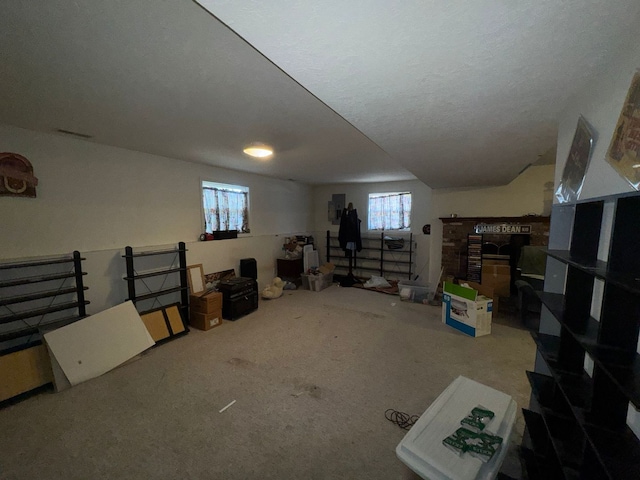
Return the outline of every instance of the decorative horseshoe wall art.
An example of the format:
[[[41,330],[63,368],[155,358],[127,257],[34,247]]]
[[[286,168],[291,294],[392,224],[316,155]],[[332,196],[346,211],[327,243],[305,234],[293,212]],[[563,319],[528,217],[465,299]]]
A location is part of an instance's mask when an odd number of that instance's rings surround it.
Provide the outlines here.
[[[0,196],[11,196],[36,197],[36,187],[38,183],[38,179],[34,176],[33,168],[30,162],[24,157],[16,153],[4,152],[0,154]]]

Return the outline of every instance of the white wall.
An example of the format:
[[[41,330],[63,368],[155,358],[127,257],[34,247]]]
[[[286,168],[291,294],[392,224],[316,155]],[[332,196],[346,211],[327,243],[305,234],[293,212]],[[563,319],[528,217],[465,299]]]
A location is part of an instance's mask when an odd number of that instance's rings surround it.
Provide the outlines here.
[[[520,216],[529,214],[544,215],[549,215],[552,200],[553,186],[554,165],[532,166],[507,185],[496,187],[465,189],[439,189],[433,190],[433,196],[432,217],[430,221],[432,225],[431,260],[430,278],[432,282],[436,282],[440,274],[442,254],[442,238],[443,224],[439,218],[456,214],[460,217],[493,216]]]
[[[338,232],[338,225],[331,225],[327,217],[327,205],[333,194],[346,193],[346,202],[352,202],[357,209],[363,226],[362,234],[366,234],[368,194],[377,192],[412,191],[412,230],[418,245],[416,258],[417,272],[422,279],[431,283],[438,282],[441,265],[442,237],[442,223],[439,218],[455,213],[460,217],[483,216],[520,216],[528,214],[548,215],[552,201],[554,165],[532,166],[507,185],[498,187],[459,189],[432,189],[419,181],[358,184],[342,184],[314,187],[314,222],[316,233],[322,246],[326,230]],[[421,228],[425,224],[431,224],[431,235],[424,235]]]
[[[427,186],[418,180],[412,181],[353,184],[341,184],[317,186],[313,189],[314,223],[318,245],[325,246],[326,231],[338,232],[340,225],[332,225],[328,218],[328,203],[332,198],[332,194],[345,194],[347,205],[350,201],[356,209],[361,220],[361,235],[379,236],[379,232],[367,232],[368,210],[368,193],[375,193],[408,191],[412,192],[412,210],[411,229],[417,244],[415,260],[416,273],[426,280],[429,269],[429,250],[433,235],[424,235],[422,231],[423,225],[428,223],[431,216],[431,188]],[[322,260],[326,257],[326,250],[322,249],[320,253]]]
[[[635,190],[613,168],[605,159],[607,151],[634,73],[640,66],[640,43],[635,42],[617,56],[611,59],[611,63],[582,90],[575,93],[560,118],[555,179],[556,189],[559,184],[576,128],[578,118],[581,114],[591,126],[595,136],[594,147],[580,199],[585,199],[632,191]]]
[[[556,189],[559,184],[574,134],[579,115],[583,116],[590,125],[595,135],[595,140],[591,160],[586,173],[580,200],[634,191],[627,181],[620,176],[606,160],[606,154],[633,76],[640,67],[640,43],[636,42],[611,59],[611,63],[583,89],[575,94],[562,114],[559,124],[557,158],[555,176]],[[640,412],[629,403],[627,422],[636,435],[640,438]],[[541,329],[551,330],[557,323],[554,318],[543,309],[541,320]],[[613,209],[605,205],[603,220],[603,231],[609,231],[613,220]],[[596,289],[599,295],[594,294],[594,305],[592,309],[598,309],[602,300],[602,289]],[[600,259],[605,260],[609,249],[601,243],[598,255]],[[543,362],[538,359],[536,363],[537,372]],[[558,275],[564,279],[564,271],[559,271]],[[640,354],[640,340],[637,349]],[[557,210],[565,207],[556,207]]]
[[[529,168],[507,185],[495,187],[456,189],[437,189],[433,191],[433,213],[439,217],[444,217],[454,213],[461,217],[488,216],[519,216],[528,214],[549,215],[550,211],[553,189],[553,177],[555,169],[555,165],[542,165]]]
[[[205,273],[238,267],[240,258],[255,257],[258,262],[260,284],[266,285],[273,278],[275,261],[282,244],[282,236],[310,231],[312,225],[308,213],[311,209],[311,189],[306,185],[106,146],[62,136],[0,125],[0,151],[18,153],[30,160],[39,181],[36,199],[0,197],[0,240],[2,260],[36,256],[65,254],[77,249],[87,256],[86,264],[90,314],[123,301],[126,296],[123,251],[125,246],[143,247],[175,244],[180,241],[188,242],[187,263],[203,263]],[[250,188],[250,234],[237,240],[197,242],[203,226],[200,187],[200,180],[246,185]]]

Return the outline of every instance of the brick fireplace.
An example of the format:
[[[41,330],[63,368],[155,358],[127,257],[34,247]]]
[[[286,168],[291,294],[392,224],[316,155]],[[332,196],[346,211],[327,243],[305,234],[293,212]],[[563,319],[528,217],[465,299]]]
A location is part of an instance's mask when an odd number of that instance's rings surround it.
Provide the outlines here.
[[[442,265],[444,269],[443,278],[449,277],[466,278],[467,270],[467,235],[475,233],[475,227],[479,224],[492,225],[523,226],[530,226],[529,244],[535,246],[548,246],[550,216],[533,216],[511,217],[443,217],[439,219],[443,222],[442,258]],[[493,243],[500,242],[508,244],[511,238],[511,234],[492,234],[484,234],[485,241],[490,239]]]

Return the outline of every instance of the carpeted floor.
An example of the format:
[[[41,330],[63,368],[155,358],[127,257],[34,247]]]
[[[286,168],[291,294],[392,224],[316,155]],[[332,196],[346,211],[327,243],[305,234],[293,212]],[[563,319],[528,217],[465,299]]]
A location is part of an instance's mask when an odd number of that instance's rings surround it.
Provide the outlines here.
[[[197,331],[147,352],[138,360],[64,392],[39,394],[0,411],[0,479],[412,479],[419,478],[397,459],[394,449],[406,432],[386,420],[383,413],[389,408],[420,415],[449,383],[461,374],[512,395],[520,407],[528,405],[530,391],[524,371],[533,368],[535,348],[529,333],[500,315],[490,336],[472,339],[442,324],[438,307],[400,302],[398,297],[334,285],[322,292],[288,291],[279,300],[261,301],[259,311],[206,332]],[[519,479],[520,468],[515,450],[524,429],[521,413],[503,471]],[[233,400],[237,402],[222,414],[217,411]]]

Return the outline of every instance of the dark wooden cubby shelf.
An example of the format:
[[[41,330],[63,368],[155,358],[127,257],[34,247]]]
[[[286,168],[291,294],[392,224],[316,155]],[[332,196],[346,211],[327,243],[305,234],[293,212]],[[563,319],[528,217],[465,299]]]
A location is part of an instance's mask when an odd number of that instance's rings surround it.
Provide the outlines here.
[[[532,479],[540,478],[549,479],[553,479],[558,478],[555,474],[557,467],[554,466],[548,458],[535,452],[535,451],[526,447],[521,447],[520,450],[521,456],[524,462],[524,467],[526,472],[527,478]],[[527,423],[528,428],[532,428],[528,425]]]
[[[573,256],[569,251],[555,250],[547,250],[546,253],[552,257],[598,278],[610,283],[618,286],[634,294],[640,294],[640,278],[638,273],[634,273],[618,272],[610,270],[607,262],[596,260],[589,260]]]
[[[626,350],[615,347],[609,347],[598,342],[599,322],[592,317],[588,318],[578,326],[576,322],[566,321],[563,295],[543,292],[539,294],[543,303],[566,330],[580,345],[596,364],[608,375],[618,388],[622,390],[636,408],[640,408],[640,355],[634,350]]]
[[[554,243],[569,246],[568,250],[552,249],[546,251],[549,257],[560,263],[548,264],[556,272],[564,272],[564,293],[540,292],[545,329],[560,332],[556,335],[537,332],[532,333],[540,357],[548,368],[540,372],[526,372],[532,391],[532,406],[523,411],[531,446],[523,444],[521,451],[525,468],[531,478],[640,479],[640,441],[627,424],[627,411],[629,404],[640,409],[640,356],[637,351],[640,322],[640,230],[637,226],[640,215],[640,194],[616,196],[554,207],[562,219],[572,217],[572,228],[558,227],[564,238]],[[549,289],[557,289],[560,282],[556,279]],[[605,212],[612,217],[610,222],[604,217]],[[556,322],[557,327],[551,328],[549,322]],[[554,265],[565,265],[563,270]]]

